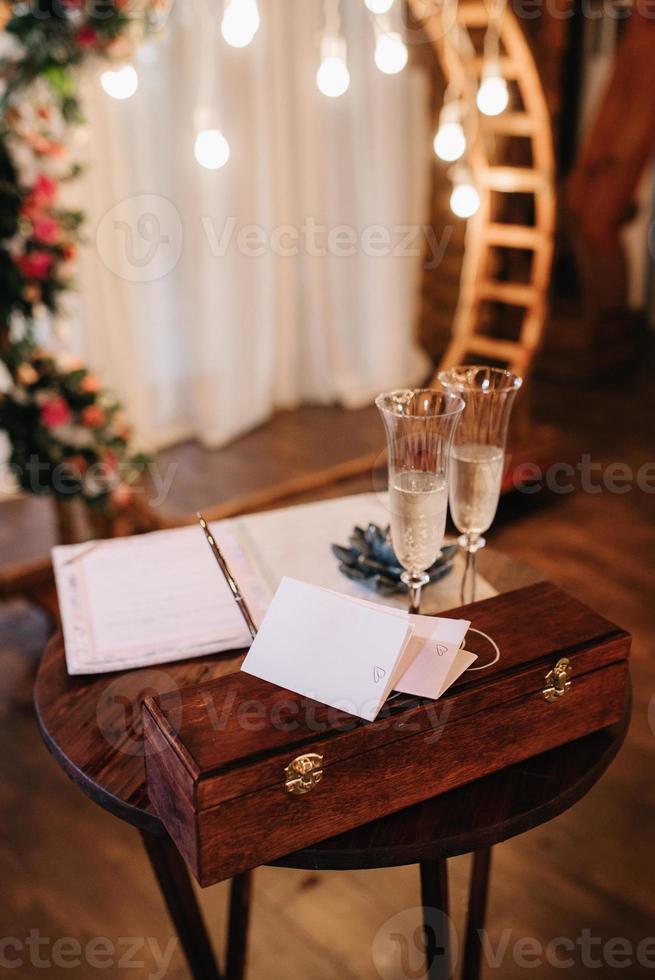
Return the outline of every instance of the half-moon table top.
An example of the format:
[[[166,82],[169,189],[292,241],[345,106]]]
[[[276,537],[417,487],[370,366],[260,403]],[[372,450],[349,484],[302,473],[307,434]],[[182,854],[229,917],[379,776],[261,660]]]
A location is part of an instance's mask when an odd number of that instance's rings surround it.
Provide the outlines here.
[[[293,854],[274,863],[290,867],[320,869],[348,869],[393,866],[465,853],[500,842],[552,818],[580,799],[601,776],[620,748],[629,722],[629,704],[620,725],[604,730]],[[35,708],[43,739],[65,772],[94,802],[143,831],[159,834],[166,832],[148,800],[141,732],[141,702],[148,695],[203,682],[237,670],[245,653],[220,654],[146,669],[99,675],[71,677],[67,673],[62,635],[58,632],[48,644],[38,671],[35,687]],[[532,569],[491,550],[479,554],[479,570],[500,593],[522,587],[542,578]]]

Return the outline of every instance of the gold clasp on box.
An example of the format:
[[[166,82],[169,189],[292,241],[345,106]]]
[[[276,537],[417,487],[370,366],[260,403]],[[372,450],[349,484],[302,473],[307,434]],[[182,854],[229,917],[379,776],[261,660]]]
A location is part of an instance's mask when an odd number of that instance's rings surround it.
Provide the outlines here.
[[[549,671],[545,678],[546,686],[543,691],[543,695],[546,701],[553,702],[562,698],[571,686],[571,666],[569,660],[564,658],[559,660],[553,669]]]
[[[309,753],[298,757],[286,766],[285,771],[286,778],[285,785],[288,794],[301,795],[308,793],[321,781],[323,774],[321,767],[323,762],[323,756],[315,753]]]

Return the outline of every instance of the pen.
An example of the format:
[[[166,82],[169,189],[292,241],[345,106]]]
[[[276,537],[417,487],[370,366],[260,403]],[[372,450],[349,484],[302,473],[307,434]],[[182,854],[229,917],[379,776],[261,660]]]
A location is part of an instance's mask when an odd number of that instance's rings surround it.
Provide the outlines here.
[[[204,518],[200,512],[197,512],[197,516],[211,550],[231,591],[236,602],[247,625],[253,640],[257,634],[257,630],[245,600]]]

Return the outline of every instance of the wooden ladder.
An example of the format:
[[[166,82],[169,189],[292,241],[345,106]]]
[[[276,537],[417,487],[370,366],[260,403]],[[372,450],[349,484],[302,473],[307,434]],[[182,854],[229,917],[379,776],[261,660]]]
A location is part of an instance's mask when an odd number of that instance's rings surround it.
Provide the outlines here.
[[[476,123],[471,132],[468,162],[480,195],[480,209],[468,222],[458,299],[451,336],[439,369],[477,360],[502,364],[525,377],[543,336],[548,286],[552,262],[555,218],[554,156],[551,121],[536,63],[522,29],[510,7],[506,7],[500,23],[501,69],[522,108],[508,110],[496,117],[481,116],[474,105],[483,65],[482,56],[461,56],[462,45],[454,43],[454,32],[444,20],[445,5],[438,3],[426,16],[424,0],[408,0],[409,7],[432,43],[447,81],[461,92]],[[495,337],[486,332],[486,305],[491,302],[520,308],[519,325],[511,339]],[[524,251],[531,254],[529,281],[496,278],[493,270],[498,261],[499,249]],[[457,9],[457,24],[466,31],[485,31],[493,8],[478,0],[460,0]],[[531,200],[530,217],[518,223],[505,223],[502,219],[512,194],[528,195]],[[517,166],[506,160],[513,136],[529,140],[531,165]]]

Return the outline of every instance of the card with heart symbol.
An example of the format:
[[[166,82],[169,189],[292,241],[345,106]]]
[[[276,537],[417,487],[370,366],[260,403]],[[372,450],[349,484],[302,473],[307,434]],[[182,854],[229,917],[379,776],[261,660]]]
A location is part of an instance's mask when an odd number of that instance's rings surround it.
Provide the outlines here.
[[[357,601],[348,596],[285,577],[276,592],[241,668],[246,672],[292,691],[368,720],[374,720],[392,688],[396,678],[402,674],[417,651],[408,649],[408,641],[415,630],[408,618],[384,607]]]
[[[470,626],[470,621],[435,617],[409,615],[409,620],[414,627],[414,632],[408,643],[410,651],[414,653],[408,668],[395,684],[395,689],[400,692],[424,697],[439,698],[469,666],[477,659],[475,655],[461,649],[466,634]]]

